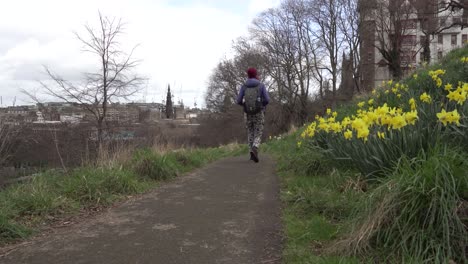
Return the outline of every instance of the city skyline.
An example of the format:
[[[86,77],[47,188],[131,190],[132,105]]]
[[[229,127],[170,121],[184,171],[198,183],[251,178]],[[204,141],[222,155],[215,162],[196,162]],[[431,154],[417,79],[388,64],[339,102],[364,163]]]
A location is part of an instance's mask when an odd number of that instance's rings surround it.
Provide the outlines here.
[[[50,67],[53,71],[64,76],[67,80],[78,81],[81,77],[81,73],[91,71],[96,68],[96,61],[92,55],[81,52],[81,45],[73,33],[83,33],[85,23],[95,26],[98,21],[98,11],[106,16],[121,18],[126,26],[121,46],[128,52],[134,45],[138,45],[134,58],[142,61],[136,71],[147,77],[149,81],[131,101],[161,102],[165,96],[167,84],[173,87],[176,102],[182,99],[186,105],[193,107],[195,101],[199,107],[204,105],[204,95],[207,80],[213,69],[223,57],[228,56],[232,41],[247,33],[248,26],[256,14],[279,3],[274,0],[246,0],[234,2],[208,0],[202,1],[171,0],[148,1],[144,0],[136,1],[80,1],[68,2],[49,0],[39,2],[23,0],[6,3],[5,7],[0,11],[0,85],[1,106],[11,106],[16,96],[16,105],[32,103],[30,99],[19,91],[23,89],[38,93],[40,98],[45,101],[52,100],[38,91],[38,81],[48,80],[42,65]]]

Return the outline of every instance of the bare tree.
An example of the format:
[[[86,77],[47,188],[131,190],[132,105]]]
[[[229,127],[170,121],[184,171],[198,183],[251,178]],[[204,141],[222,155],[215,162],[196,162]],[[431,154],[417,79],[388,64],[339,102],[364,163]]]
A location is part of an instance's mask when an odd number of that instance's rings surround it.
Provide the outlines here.
[[[63,101],[77,103],[94,117],[95,124],[97,131],[97,139],[98,147],[102,146],[108,108],[111,103],[116,102],[122,99],[126,99],[138,92],[140,88],[144,83],[145,79],[132,72],[138,64],[138,61],[133,59],[133,53],[136,46],[127,54],[122,50],[121,45],[120,38],[124,33],[124,25],[121,19],[111,18],[104,16],[99,12],[99,28],[94,28],[89,25],[85,25],[85,35],[75,34],[78,39],[84,46],[84,51],[95,55],[99,62],[99,71],[85,74],[82,82],[76,83],[66,80],[47,67],[44,69],[53,82],[41,82],[43,88],[51,95]]]
[[[219,63],[213,71],[209,78],[208,83],[207,91],[205,95],[205,101],[208,109],[214,112],[225,112],[226,108],[234,102],[234,100],[238,93],[238,90],[241,84],[237,79],[234,68],[235,68],[233,60],[229,59],[225,59]]]
[[[266,57],[247,39],[242,37],[233,42],[232,48],[233,54],[232,58],[226,58],[220,61],[213,71],[208,81],[207,91],[205,97],[207,108],[215,112],[225,112],[236,100],[240,87],[245,83],[246,77],[246,70],[250,67],[255,67],[259,72],[259,76],[262,82],[268,84],[268,77],[265,71],[265,65]]]
[[[272,95],[277,101],[281,103],[284,112],[293,117],[290,121],[302,124],[306,121],[308,114],[307,109],[312,88],[315,84],[315,70],[316,62],[314,54],[317,48],[315,41],[312,36],[312,23],[310,15],[310,9],[306,2],[301,0],[287,0],[282,3],[279,8],[271,9],[264,12],[254,20],[251,30],[251,36],[255,39],[257,44],[268,59],[265,67],[268,74],[272,81]]]
[[[456,8],[465,10],[468,9],[468,0],[444,0],[441,2],[445,4],[447,9],[450,8]]]
[[[254,21],[250,29],[250,33],[263,53],[267,54],[268,60],[266,66],[266,70],[273,81],[273,91],[272,95],[282,104],[284,112],[295,119],[296,115],[296,107],[298,95],[298,88],[295,84],[296,77],[294,70],[294,64],[297,63],[297,57],[294,56],[294,51],[297,50],[293,32],[290,30],[287,18],[282,9],[276,8],[267,10],[258,16]]]
[[[407,65],[415,57],[417,45],[416,37],[414,31],[418,25],[414,19],[416,13],[413,6],[406,0],[362,0],[360,4],[360,12],[364,20],[374,22],[365,24],[373,26],[365,29],[366,31],[375,32],[375,47],[382,56],[385,63],[388,67],[392,75],[392,78],[398,80],[402,78],[404,73],[405,61]]]
[[[342,7],[338,0],[310,0],[309,4],[311,8],[311,16],[316,29],[311,32],[323,47],[325,60],[324,65],[326,65],[325,69],[328,73],[331,80],[333,102],[335,99],[338,86],[340,69],[340,58],[342,51],[344,40],[339,27],[341,12],[342,14]]]
[[[328,82],[326,73],[323,72],[326,70],[326,65],[321,61],[323,60],[322,56],[320,56],[321,52],[319,48],[313,49],[312,50],[312,55],[313,55],[312,59],[314,67],[313,68],[314,73],[313,76],[316,81],[318,84],[319,94],[319,98],[323,100],[325,97],[325,88],[326,84],[324,83]],[[321,45],[316,43],[317,47]]]
[[[292,66],[297,79],[295,83],[297,87],[299,103],[299,110],[298,112],[300,124],[302,124],[307,120],[308,114],[308,107],[310,91],[314,83],[314,68],[316,65],[314,59],[315,53],[317,46],[312,34],[311,35],[313,22],[310,15],[310,8],[304,0],[288,0],[283,3],[282,8],[284,10],[290,24],[291,29],[294,33],[296,41],[296,49],[293,55],[297,58],[297,62]]]

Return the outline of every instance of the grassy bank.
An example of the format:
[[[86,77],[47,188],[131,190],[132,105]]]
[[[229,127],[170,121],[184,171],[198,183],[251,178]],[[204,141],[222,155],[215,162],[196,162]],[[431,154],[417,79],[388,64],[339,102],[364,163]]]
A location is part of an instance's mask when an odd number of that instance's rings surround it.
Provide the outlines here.
[[[466,263],[468,259],[466,248],[468,238],[468,47],[451,52],[438,64],[419,69],[414,75],[400,82],[388,82],[371,94],[361,96],[352,103],[328,110],[326,115],[316,117],[314,121],[290,136],[269,142],[266,149],[278,156],[280,174],[283,180],[282,197],[285,204],[284,219],[286,227],[287,240],[284,256],[286,263]]]
[[[297,133],[278,140],[270,141],[266,146],[267,151],[274,154],[278,161],[278,172],[281,179],[281,198],[284,204],[283,219],[286,241],[283,253],[284,263],[361,263],[357,258],[338,255],[330,252],[330,248],[335,244],[337,240],[349,231],[349,223],[352,218],[354,208],[363,200],[367,186],[358,173],[336,168],[317,151],[307,151],[297,146]]]
[[[110,205],[129,196],[143,193],[154,187],[161,181],[171,179],[220,158],[245,153],[246,149],[238,145],[229,145],[221,148],[179,150],[162,153],[147,149],[127,153],[123,159],[112,160],[108,162],[100,161],[101,166],[93,166],[77,168],[67,172],[47,171],[35,177],[29,182],[12,186],[0,192],[0,245],[17,241],[28,237],[39,231],[40,228],[60,219],[78,214],[82,211],[105,207]]]

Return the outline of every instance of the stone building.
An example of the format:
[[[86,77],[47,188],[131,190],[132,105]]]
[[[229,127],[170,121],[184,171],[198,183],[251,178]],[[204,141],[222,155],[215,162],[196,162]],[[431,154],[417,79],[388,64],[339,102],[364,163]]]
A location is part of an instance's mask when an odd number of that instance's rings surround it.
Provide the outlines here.
[[[389,67],[378,48],[380,39],[384,36],[388,38],[392,36],[393,32],[384,32],[378,25],[383,23],[377,20],[375,8],[368,9],[364,12],[361,8],[361,16],[363,20],[361,28],[361,37],[362,41],[360,50],[361,58],[361,86],[364,90],[369,91],[381,85],[382,82],[392,79],[392,73]],[[421,3],[434,7],[433,17],[430,17],[431,21],[435,21],[435,25],[430,25],[436,28],[435,34],[429,34],[429,42],[431,62],[436,62],[450,51],[456,48],[462,47],[468,40],[468,20],[465,13],[462,9],[450,8],[446,8],[446,2],[438,0],[427,0]],[[401,39],[401,47],[400,51],[401,57],[401,66],[404,74],[406,75],[412,72],[416,68],[421,66],[424,62],[424,48],[423,44],[427,35],[426,24],[423,24],[423,20],[416,7],[412,5],[410,14],[405,14],[405,18],[401,20],[404,33]],[[390,0],[373,0],[373,4],[379,5],[379,2]],[[405,0],[403,4],[411,5],[413,1]],[[360,0],[361,5],[366,0]]]

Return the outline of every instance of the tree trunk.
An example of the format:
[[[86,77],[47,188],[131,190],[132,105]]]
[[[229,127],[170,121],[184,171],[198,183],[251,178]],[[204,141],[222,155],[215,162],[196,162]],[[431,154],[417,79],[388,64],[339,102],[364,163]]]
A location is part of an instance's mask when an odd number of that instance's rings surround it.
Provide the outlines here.
[[[97,150],[98,152],[102,150],[101,149],[103,141],[103,119],[101,118],[99,118],[97,122]]]
[[[430,40],[429,35],[425,35],[423,45],[423,58],[424,62],[430,63],[431,61],[431,57]]]

